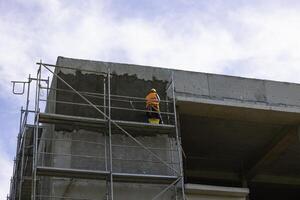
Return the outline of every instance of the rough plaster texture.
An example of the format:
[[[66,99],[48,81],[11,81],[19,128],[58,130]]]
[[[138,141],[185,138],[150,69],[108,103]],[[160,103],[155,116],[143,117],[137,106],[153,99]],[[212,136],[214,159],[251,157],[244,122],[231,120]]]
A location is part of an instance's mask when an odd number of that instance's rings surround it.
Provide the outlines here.
[[[93,180],[77,179],[59,178],[43,178],[40,187],[40,192],[47,196],[55,196],[57,197],[62,196],[70,198],[79,199],[106,199],[107,194],[105,189],[107,186],[105,181]],[[162,190],[166,186],[160,185],[156,185],[142,184],[114,183],[114,199],[118,200],[131,199],[151,199]],[[174,199],[174,192],[170,191],[161,196],[162,197],[158,199],[165,200]]]
[[[107,72],[109,68],[113,74],[135,76],[139,79],[147,81],[153,80],[154,76],[156,80],[169,81],[173,72],[178,100],[187,100],[197,102],[209,100],[213,103],[217,104],[221,101],[233,106],[248,107],[271,110],[273,109],[288,112],[300,112],[300,103],[299,99],[300,89],[300,84],[278,82],[266,80],[261,80],[236,77],[212,74],[174,70],[162,68],[124,64],[74,59],[59,57],[57,63],[59,65],[73,67],[79,69],[83,69],[94,70],[100,72]],[[63,69],[62,72],[67,73],[74,74],[74,71]]]
[[[110,163],[105,163],[105,159],[108,155],[107,129],[97,130],[85,127],[76,127],[61,125],[47,125],[42,136],[42,141],[39,146],[39,166],[71,169],[92,170],[106,170]],[[174,175],[174,171],[167,167],[150,154],[122,132],[114,130],[112,136],[113,173],[120,173],[150,174],[155,175]],[[43,185],[43,190],[39,191],[41,195],[74,197],[93,199],[104,198],[107,185],[102,181],[93,181],[80,179],[44,178]],[[122,76],[114,75],[111,79],[111,94],[134,96],[144,98],[148,90],[153,87],[157,88],[162,99],[166,98],[165,88],[166,82],[157,80],[147,81],[139,79],[134,75],[128,75]],[[150,149],[162,159],[167,162],[178,171],[179,167],[174,136],[163,135],[152,133],[145,134],[142,130],[134,130],[134,137]],[[59,71],[58,74],[74,88],[78,91],[84,92],[107,93],[107,81],[105,88],[103,76],[97,74],[76,72],[74,73],[65,73],[69,71]],[[115,199],[150,199],[166,187],[166,185],[143,184],[133,183],[114,183],[114,189]],[[48,102],[46,112],[67,115],[88,117],[103,118],[101,114],[91,107]],[[47,99],[58,101],[67,101],[75,103],[87,103],[79,97],[69,92],[65,92],[60,90],[71,90],[67,86],[54,76],[51,88],[61,89],[57,91],[51,90]],[[145,122],[145,113],[123,111],[121,110],[112,110],[112,119]],[[87,98],[95,104],[101,106],[105,104],[104,99],[87,96]],[[130,103],[112,101],[112,106],[130,107]],[[170,199],[174,198],[174,192],[170,191],[158,199]],[[135,108],[144,109],[145,103],[134,102]],[[137,84],[141,87],[147,88],[147,90],[136,90]],[[167,108],[163,104],[162,109]],[[105,112],[103,108],[100,109]]]
[[[105,170],[105,155],[108,151],[108,146],[105,147],[105,137],[102,133],[79,129],[81,130],[65,131],[54,131],[52,136],[48,137],[40,147],[41,150],[43,146],[49,146],[44,151],[40,153],[40,165],[43,166],[61,168],[83,169],[90,170]],[[131,139],[123,134],[112,134],[113,172],[145,174],[162,175],[173,175],[174,172],[156,159],[155,157],[138,145]],[[146,146],[153,149],[153,152],[160,156],[165,161],[172,164],[174,168],[178,170],[178,156],[175,151],[174,138],[170,138],[166,135],[162,136],[158,135],[156,136],[140,136],[136,138]]]
[[[50,132],[44,134],[44,139],[48,138],[52,140],[46,140],[40,144],[40,152],[44,151],[47,153],[40,153],[39,158],[39,166],[43,166],[61,168],[82,169],[89,170],[105,170],[104,153],[105,155],[105,138],[103,134],[82,129],[76,130],[71,131],[56,131]],[[174,172],[159,162],[147,152],[137,145],[130,139],[122,134],[113,134],[112,138],[113,148],[113,172],[122,173],[150,174],[157,175],[174,175]],[[107,186],[104,181],[85,180],[79,179],[46,178],[42,180],[43,190],[38,191],[40,195],[60,196],[93,199],[104,198]],[[128,199],[150,199],[166,187],[165,185],[142,184],[132,183],[115,183],[114,187],[115,199],[124,199],[124,195]],[[178,155],[173,152],[164,149],[171,148],[170,145],[173,144],[172,139],[165,135],[160,137],[159,135],[154,137],[144,136],[146,137],[135,137],[140,141],[147,146],[151,148],[161,148],[152,150],[163,159],[169,163],[173,162],[174,168],[178,170]],[[174,192],[168,192],[159,199],[172,199]]]
[[[277,124],[285,120],[285,124],[299,124],[300,105],[299,98],[300,86],[296,84],[218,75],[123,64],[91,61],[65,58],[59,57],[57,64],[78,69],[93,70],[99,72],[107,72],[109,68],[112,74],[112,94],[119,94],[140,97],[144,97],[150,88],[155,87],[163,99],[171,96],[170,91],[165,91],[173,75],[176,91],[176,97],[179,107],[180,120],[183,137],[189,137],[188,147],[187,156],[198,156],[202,154],[210,159],[215,158],[213,162],[197,162],[190,167],[196,169],[195,177],[206,167],[219,170],[223,174],[224,165],[228,164],[228,170],[234,169],[234,177],[239,177],[241,161],[248,159],[266,146],[272,138],[273,132],[282,128]],[[104,146],[94,144],[84,145],[84,141],[104,143],[105,139],[103,132],[95,134],[89,129],[67,128],[63,126],[52,126],[41,136],[61,140],[73,140],[73,142],[64,142],[58,141],[40,145],[41,151],[44,147],[47,151],[65,155],[53,155],[43,159],[42,164],[56,167],[100,170],[105,168],[105,164],[98,159],[104,156]],[[130,148],[124,149],[123,145],[133,145],[129,138],[119,133],[113,133],[113,146],[114,168],[116,172],[157,174],[172,175],[171,171],[161,164],[157,164],[149,154],[140,149]],[[72,85],[76,90],[100,93],[104,92],[103,79],[101,75],[90,72],[82,72],[66,69],[56,71]],[[98,183],[63,181],[59,180],[50,183],[47,187],[60,192],[55,192],[60,194],[67,190],[73,195],[82,195],[86,198],[102,198],[105,184]],[[119,183],[115,185],[117,199],[148,199],[164,187],[161,186]],[[92,109],[73,105],[53,104],[48,103],[46,112],[92,117],[102,117]],[[155,148],[170,148],[170,144],[174,144],[174,140],[164,135],[142,136],[142,131],[134,136],[146,145]],[[213,199],[231,200],[244,199],[244,197],[197,193],[189,193],[189,199]],[[113,111],[112,115],[113,119],[125,119],[135,121],[144,121],[143,113],[138,114],[125,111]],[[49,98],[55,100],[68,100],[72,102],[82,103],[81,99],[73,95],[60,92],[50,92]],[[174,155],[170,156],[170,152],[155,150],[157,154],[168,161],[178,161],[178,157]],[[61,82],[53,78],[52,87],[67,89]],[[217,157],[231,152],[238,152],[225,161]],[[105,103],[96,98],[90,97],[91,101],[101,106]],[[132,105],[115,101],[112,105],[129,107]],[[136,108],[142,108],[143,104],[135,103]],[[95,156],[86,158],[79,157],[87,154]],[[75,154],[80,156],[74,158],[68,154]],[[189,124],[191,117],[197,119]],[[102,188],[93,193],[93,188]],[[171,193],[164,199],[171,199]],[[150,164],[139,160],[148,160]],[[130,163],[124,159],[131,159]],[[163,109],[169,109],[167,105]]]

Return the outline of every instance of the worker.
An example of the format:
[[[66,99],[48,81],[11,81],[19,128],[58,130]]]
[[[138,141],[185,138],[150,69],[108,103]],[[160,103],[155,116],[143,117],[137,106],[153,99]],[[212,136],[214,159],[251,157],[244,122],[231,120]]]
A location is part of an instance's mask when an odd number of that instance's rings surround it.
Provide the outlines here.
[[[159,95],[157,93],[156,89],[152,88],[149,92],[147,96],[146,97],[146,107],[147,111],[146,115],[148,119],[148,121],[150,121],[149,119],[158,119],[160,124],[163,124],[162,118],[160,112],[160,106],[159,108],[160,99]]]

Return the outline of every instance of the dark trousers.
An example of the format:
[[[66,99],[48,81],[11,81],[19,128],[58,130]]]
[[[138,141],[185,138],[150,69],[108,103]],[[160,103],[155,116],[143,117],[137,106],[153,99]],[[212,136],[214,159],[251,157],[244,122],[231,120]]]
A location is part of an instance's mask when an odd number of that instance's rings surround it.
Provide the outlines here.
[[[147,119],[152,118],[158,119],[160,120],[160,124],[163,124],[163,121],[159,110],[153,106],[149,106],[148,108],[147,106],[147,110],[148,110],[146,114],[147,118]]]

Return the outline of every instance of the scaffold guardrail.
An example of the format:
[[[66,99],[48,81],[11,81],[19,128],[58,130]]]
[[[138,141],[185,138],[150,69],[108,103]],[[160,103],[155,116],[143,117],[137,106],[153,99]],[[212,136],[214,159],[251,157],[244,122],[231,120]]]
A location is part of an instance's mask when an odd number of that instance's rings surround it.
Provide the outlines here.
[[[22,92],[15,92],[15,84],[20,82],[13,82],[13,92],[18,94],[25,93],[25,84],[27,84],[27,99],[26,108],[21,111],[20,127],[17,151],[17,159],[21,161],[16,163],[13,176],[14,178],[18,176],[22,177],[23,169],[21,169],[21,174],[17,175],[18,167],[24,167],[25,158],[23,154],[25,151],[24,136],[28,122],[28,113],[34,113],[33,122],[34,130],[32,142],[32,170],[31,199],[71,199],[68,197],[47,196],[40,193],[41,187],[41,177],[46,176],[55,177],[92,178],[91,174],[100,176],[106,180],[107,188],[106,194],[104,195],[106,199],[114,200],[114,182],[119,182],[162,183],[167,185],[161,191],[154,195],[152,199],[158,199],[165,193],[173,188],[176,199],[185,199],[182,159],[182,151],[177,119],[174,78],[172,73],[169,83],[166,88],[166,93],[170,91],[171,97],[166,96],[166,100],[161,100],[162,110],[160,113],[164,119],[165,124],[151,124],[141,121],[128,121],[125,119],[115,119],[111,112],[118,110],[129,112],[144,113],[148,110],[142,107],[145,103],[145,98],[111,94],[111,78],[113,75],[108,68],[108,72],[99,72],[91,70],[77,69],[70,67],[46,64],[39,61],[37,73],[35,78],[29,77],[28,82],[24,82]],[[40,131],[42,124],[72,124],[77,126],[90,127],[94,124],[98,132],[100,123],[103,130],[104,141],[86,141],[79,139],[61,139],[53,137],[47,137],[41,136]],[[89,92],[75,89],[55,71],[61,69],[78,70],[96,74],[104,77],[103,86],[103,93]],[[175,139],[171,141],[168,148],[163,148],[148,146],[138,139],[129,131],[133,132],[138,129],[159,134],[165,133]],[[58,104],[63,105],[70,105],[80,107],[89,107],[99,114],[92,117],[88,117],[84,115],[67,115],[47,112],[47,107]],[[46,147],[55,144],[59,145],[61,141],[61,144],[71,143],[78,146],[92,145],[96,155],[54,152]],[[130,170],[124,171],[115,171],[114,166],[117,162],[128,163],[140,163],[141,168],[149,163],[165,168],[165,174],[155,173],[145,167],[142,173],[136,173]],[[95,162],[94,169],[76,167],[74,163],[71,169],[68,165],[58,168],[52,163],[54,159],[59,160],[77,160],[77,162]],[[22,189],[22,181],[12,180],[11,189],[9,199],[21,199]],[[146,159],[117,157],[115,152],[129,151],[129,150],[142,152],[149,155]],[[69,93],[78,97],[77,102],[64,100],[50,99],[50,92]],[[133,144],[114,144],[112,138],[115,131],[124,134],[128,140],[130,139]],[[35,81],[34,104],[32,109],[29,105],[32,81]],[[56,87],[50,87],[50,80],[49,75],[64,85],[64,89]],[[48,78],[42,76],[43,69],[47,72]],[[43,91],[46,95],[42,99],[41,95]],[[162,159],[162,151],[166,156]],[[113,103],[118,102],[118,107]],[[96,99],[98,104],[92,101]],[[45,130],[51,126],[45,126]],[[40,111],[45,109],[45,113]]]

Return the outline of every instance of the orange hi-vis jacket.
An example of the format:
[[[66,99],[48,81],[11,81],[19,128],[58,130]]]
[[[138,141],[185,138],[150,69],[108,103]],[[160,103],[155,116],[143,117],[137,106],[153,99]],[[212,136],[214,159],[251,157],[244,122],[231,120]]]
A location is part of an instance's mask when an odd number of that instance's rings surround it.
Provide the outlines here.
[[[159,110],[159,102],[160,100],[158,94],[155,92],[150,92],[146,97],[146,108],[150,107],[151,106],[152,106],[158,110]]]

